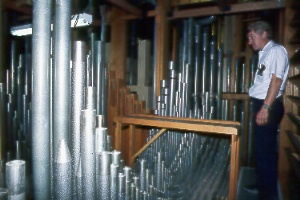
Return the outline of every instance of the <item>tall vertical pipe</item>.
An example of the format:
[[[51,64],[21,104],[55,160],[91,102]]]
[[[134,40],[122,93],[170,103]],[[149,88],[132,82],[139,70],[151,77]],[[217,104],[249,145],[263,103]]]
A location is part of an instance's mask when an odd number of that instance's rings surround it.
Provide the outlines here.
[[[0,188],[4,188],[5,186],[5,162],[3,158],[1,161],[0,159]]]
[[[97,41],[96,44],[96,55],[95,53],[96,61],[96,81],[95,79],[96,85],[95,84],[97,96],[96,94],[96,103],[97,115],[101,115],[100,114],[105,116],[105,108],[104,104],[106,96],[105,95],[105,76],[105,43],[101,41]]]
[[[5,116],[5,87],[3,83],[0,83],[0,114],[1,118],[0,123],[0,161],[4,159],[4,154],[5,150],[4,146],[5,136],[5,128],[4,128],[6,123],[5,123],[7,118]],[[1,188],[1,183],[0,186]]]
[[[92,200],[96,199],[96,173],[95,158],[96,160],[95,151],[95,122],[96,110],[85,109],[87,110],[81,110],[81,141],[80,145],[81,153],[82,179],[83,199]]]
[[[69,137],[69,113],[70,91],[70,51],[71,53],[70,44],[71,32],[70,28],[71,14],[71,0],[67,0],[63,1],[59,0],[55,0],[55,12],[54,35],[54,56],[53,97],[53,154],[56,155],[58,149],[59,141],[63,139],[68,143]]]
[[[106,41],[106,7],[107,6],[103,5],[101,6],[100,7],[101,23],[101,31],[100,40],[104,42]]]
[[[54,196],[55,200],[70,200],[74,198],[72,198],[72,194],[71,185],[72,187],[71,180],[71,157],[68,146],[67,145],[66,140],[62,139],[59,144],[58,148],[57,153],[55,156],[54,167],[54,176],[55,174],[54,181]]]
[[[51,21],[51,10],[52,8],[51,1],[35,0],[33,3],[33,23],[32,46],[32,69],[33,77],[32,84],[33,82],[32,91],[32,151],[33,173],[33,186],[34,190],[33,195],[35,200],[40,200],[49,199],[50,195],[50,121],[50,77],[49,75],[50,61]]]
[[[203,32],[202,39],[202,75],[202,81],[201,85],[202,85],[201,91],[202,101],[202,105],[204,104],[203,100],[204,100],[206,89],[207,91],[207,63],[208,45],[208,30],[206,27]]]
[[[18,117],[20,124],[18,124],[18,129],[19,127],[19,126],[23,124],[22,117],[22,96],[24,93],[24,55],[20,53],[18,62],[19,61],[17,69],[16,78],[17,82],[17,86],[16,90],[17,90],[16,96],[17,104],[17,111]]]
[[[77,168],[75,186],[75,192],[74,191],[74,187],[73,190],[73,194],[74,196],[74,192],[76,195],[77,196],[73,199],[82,200],[83,200],[82,189],[82,170],[81,163],[81,159],[79,156],[78,168]]]
[[[194,110],[196,110],[199,106],[198,107],[199,95],[199,82],[200,72],[199,67],[200,69],[201,58],[200,54],[201,50],[200,45],[201,45],[200,41],[201,43],[200,35],[201,37],[201,26],[200,26],[197,24],[196,23],[195,29],[195,33],[194,37],[195,41],[194,42],[195,44],[194,49],[195,47],[194,68],[194,85],[193,89],[194,101]]]
[[[222,84],[223,70],[222,65],[223,67],[223,45],[221,45],[218,50],[217,59],[217,92],[217,106],[216,112],[217,110],[217,114],[216,118],[221,120],[222,116],[222,99],[221,95],[222,91]]]
[[[3,82],[4,80],[5,79],[1,79],[5,77],[1,77],[2,73],[3,75],[4,69],[4,65],[3,67],[4,63],[3,60],[4,54],[3,49],[4,51],[3,40],[3,25],[2,18],[3,20],[2,15],[2,0],[0,3],[0,9],[1,13],[0,18],[0,29],[1,27],[0,34],[0,56],[1,54],[0,58],[0,82]]]
[[[16,62],[16,43],[17,42],[13,41],[11,43],[11,50],[10,54],[11,52],[10,67],[10,78],[11,82],[10,93],[11,94],[15,95],[16,93],[16,65],[17,67]]]
[[[84,108],[86,109],[90,109],[91,110],[96,109],[96,90],[95,92],[96,88],[94,87],[90,86],[86,88],[85,89],[85,104]]]
[[[76,176],[78,169],[79,162],[80,156],[80,129],[81,119],[80,117],[81,111],[84,107],[84,98],[85,78],[86,70],[85,72],[86,66],[86,43],[79,41],[74,42],[73,53],[72,59],[73,59],[72,65],[71,82],[71,105],[70,109],[71,113],[70,118],[70,147],[71,151],[72,171],[72,179],[73,199],[76,200]]]

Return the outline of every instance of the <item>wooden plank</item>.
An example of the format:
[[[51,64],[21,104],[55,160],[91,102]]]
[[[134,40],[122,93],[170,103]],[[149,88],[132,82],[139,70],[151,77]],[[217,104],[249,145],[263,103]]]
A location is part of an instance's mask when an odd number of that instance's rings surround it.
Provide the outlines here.
[[[248,93],[222,93],[222,99],[225,100],[250,100],[249,97]]]
[[[228,196],[229,200],[235,200],[237,186],[238,168],[239,168],[238,163],[238,138],[236,135],[232,135],[231,140],[231,148],[230,165],[230,177],[229,190],[229,194]]]
[[[201,123],[216,124],[220,125],[236,127],[240,126],[240,123],[238,122],[233,121],[215,120],[200,119],[190,118],[177,117],[161,116],[156,115],[152,114],[134,114],[126,117],[134,117],[139,118],[152,119],[173,121],[186,122],[186,123],[190,122],[197,123]]]
[[[127,160],[130,167],[131,166],[133,165],[133,161],[134,161],[132,158],[132,156],[135,152],[135,143],[136,139],[135,134],[135,126],[130,125],[129,128],[129,144],[128,142],[129,146],[128,144],[129,148]]]
[[[28,6],[20,5],[15,4],[17,3],[10,1],[12,0],[2,0],[3,6],[3,7],[7,7],[5,8],[21,13],[27,15],[32,16],[32,8]]]
[[[294,103],[298,105],[300,105],[300,97],[289,95],[286,97],[289,99]]]
[[[169,10],[169,1],[162,0],[158,0],[156,10],[158,14],[155,18],[156,33],[155,34],[156,42],[155,40],[156,46],[156,56],[155,77],[155,81],[154,86],[156,90],[154,95],[158,96],[160,93],[160,81],[165,78],[167,74],[169,54],[169,26],[170,22],[168,18],[167,14]]]
[[[110,28],[111,32],[110,45],[110,70],[112,70],[116,72],[116,78],[123,79],[121,80],[126,80],[125,77],[125,70],[127,54],[128,36],[128,22],[121,19],[121,17],[125,15],[124,11],[121,10],[115,7],[113,7],[111,13],[110,20],[111,18]]]
[[[300,87],[300,74],[293,76],[288,78],[289,82],[290,81],[298,87]]]
[[[178,10],[174,10],[172,18],[175,19],[181,18],[196,17],[207,16],[214,15],[235,14],[239,13],[252,12],[260,11],[264,10],[281,9],[286,7],[283,3],[281,4],[274,0],[270,1],[254,2],[252,2],[233,4],[229,7],[229,10],[223,11],[220,10],[218,6],[202,7],[190,9]]]
[[[114,121],[125,125],[125,124],[138,125],[154,127],[157,127],[169,129],[181,130],[197,132],[201,132],[215,134],[221,134],[236,135],[238,134],[237,127],[235,126],[229,126],[228,124],[220,122],[221,123],[215,123],[201,122],[201,120],[200,119],[198,123],[188,123],[183,121],[175,120],[162,121],[162,120],[155,118],[152,119],[132,117],[116,117]]]
[[[116,124],[115,137],[114,137],[115,139],[114,144],[115,144],[114,146],[115,150],[121,151],[122,144],[121,139],[122,127],[121,123],[117,122]]]
[[[111,4],[120,8],[125,11],[129,12],[131,14],[140,18],[142,17],[142,11],[138,8],[132,5],[126,1],[122,0],[106,0],[106,2],[111,3]]]
[[[132,155],[132,160],[136,160],[134,159],[141,154],[145,149],[155,141],[163,134],[164,134],[167,129],[163,129],[157,133],[149,142],[145,145],[133,156]]]

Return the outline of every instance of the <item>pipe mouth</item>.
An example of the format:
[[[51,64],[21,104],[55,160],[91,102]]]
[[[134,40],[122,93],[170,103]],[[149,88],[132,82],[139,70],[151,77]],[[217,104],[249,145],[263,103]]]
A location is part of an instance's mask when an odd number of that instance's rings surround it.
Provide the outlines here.
[[[13,167],[18,166],[25,165],[25,161],[23,160],[13,160],[6,163],[7,168],[8,167]]]

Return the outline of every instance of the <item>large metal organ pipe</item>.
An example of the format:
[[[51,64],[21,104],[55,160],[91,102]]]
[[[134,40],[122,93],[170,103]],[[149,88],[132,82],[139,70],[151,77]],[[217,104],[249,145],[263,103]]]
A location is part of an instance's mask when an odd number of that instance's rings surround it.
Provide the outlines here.
[[[51,1],[45,1],[37,0],[33,2],[33,27],[32,42],[32,75],[33,79],[32,84],[32,147],[32,156],[34,199],[49,199],[50,195],[50,116],[50,78],[49,74],[50,62],[50,50],[51,34],[50,36],[51,28]]]
[[[68,144],[69,138],[69,113],[70,91],[70,73],[71,31],[70,25],[71,17],[71,0],[64,1],[56,0],[55,3],[55,12],[54,35],[54,44],[53,77],[53,126],[53,151],[55,156],[57,153],[58,147],[60,140],[64,139]]]

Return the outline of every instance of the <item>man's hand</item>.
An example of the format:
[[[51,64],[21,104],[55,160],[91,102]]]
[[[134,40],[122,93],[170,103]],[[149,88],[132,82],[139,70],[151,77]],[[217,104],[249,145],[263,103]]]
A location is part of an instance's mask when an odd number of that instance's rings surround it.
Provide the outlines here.
[[[265,125],[266,123],[267,125],[269,113],[268,109],[266,109],[262,107],[258,113],[257,112],[256,119],[256,123],[261,126]]]

